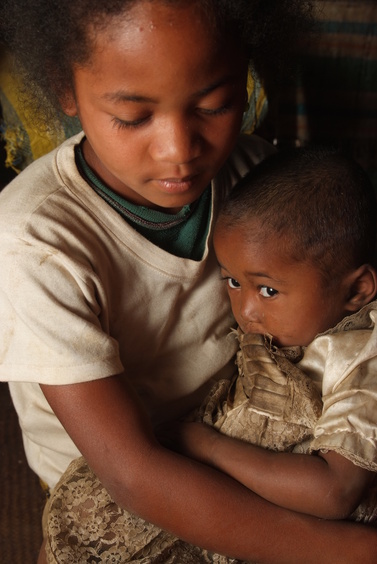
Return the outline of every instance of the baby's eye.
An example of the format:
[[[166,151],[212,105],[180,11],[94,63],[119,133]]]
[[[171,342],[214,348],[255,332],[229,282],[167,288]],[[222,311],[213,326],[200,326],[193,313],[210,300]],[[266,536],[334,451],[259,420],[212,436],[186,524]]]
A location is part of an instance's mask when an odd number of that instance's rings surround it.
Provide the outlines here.
[[[240,284],[239,283],[236,279],[228,277],[227,279],[226,277],[227,285],[232,289],[236,289],[240,288]]]
[[[261,286],[259,291],[260,295],[266,298],[269,298],[274,296],[279,292],[271,287],[265,286]]]

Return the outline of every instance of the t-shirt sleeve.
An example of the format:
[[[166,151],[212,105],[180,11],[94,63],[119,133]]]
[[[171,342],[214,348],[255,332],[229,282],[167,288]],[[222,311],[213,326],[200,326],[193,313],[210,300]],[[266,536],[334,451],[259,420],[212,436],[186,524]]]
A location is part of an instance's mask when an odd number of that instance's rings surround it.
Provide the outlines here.
[[[122,366],[118,352],[118,344],[106,330],[106,297],[99,280],[91,269],[90,262],[86,263],[46,244],[33,244],[27,240],[12,238],[1,251],[0,304],[0,349],[1,353],[0,378],[9,381],[35,382],[48,384],[75,383],[101,378],[122,372]]]

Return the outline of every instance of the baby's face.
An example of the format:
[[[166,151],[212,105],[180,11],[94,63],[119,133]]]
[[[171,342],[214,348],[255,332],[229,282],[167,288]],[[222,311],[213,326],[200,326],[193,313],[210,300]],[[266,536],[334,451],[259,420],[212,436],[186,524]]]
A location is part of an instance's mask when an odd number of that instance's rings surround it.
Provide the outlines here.
[[[272,336],[275,344],[279,346],[308,345],[316,335],[323,332],[336,325],[346,314],[345,305],[348,295],[348,288],[342,287],[342,283],[330,289],[324,282],[323,277],[318,269],[308,263],[293,261],[284,250],[281,238],[271,236],[265,239],[257,237],[255,241],[250,237],[250,227],[223,227],[219,224],[216,229],[214,242],[217,256],[221,269],[221,274],[225,281],[236,321],[245,333],[268,334]]]

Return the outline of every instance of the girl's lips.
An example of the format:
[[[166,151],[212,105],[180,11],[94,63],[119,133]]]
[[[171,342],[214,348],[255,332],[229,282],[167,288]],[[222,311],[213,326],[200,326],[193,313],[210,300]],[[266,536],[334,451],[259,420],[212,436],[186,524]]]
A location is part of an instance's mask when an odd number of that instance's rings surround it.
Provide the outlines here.
[[[171,178],[161,179],[157,181],[164,191],[171,193],[179,193],[187,191],[191,189],[194,184],[195,176],[190,176],[183,178]]]

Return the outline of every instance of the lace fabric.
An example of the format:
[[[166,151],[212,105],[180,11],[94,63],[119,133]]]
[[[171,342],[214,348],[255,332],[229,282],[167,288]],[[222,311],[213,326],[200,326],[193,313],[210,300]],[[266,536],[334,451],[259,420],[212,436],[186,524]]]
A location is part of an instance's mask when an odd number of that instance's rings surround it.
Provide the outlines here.
[[[52,496],[48,519],[47,558],[49,563],[88,563],[92,564],[101,562],[112,563],[154,564],[246,564],[241,561],[215,554],[187,543],[117,506],[103,487],[98,479],[89,468],[83,457],[72,462]]]

